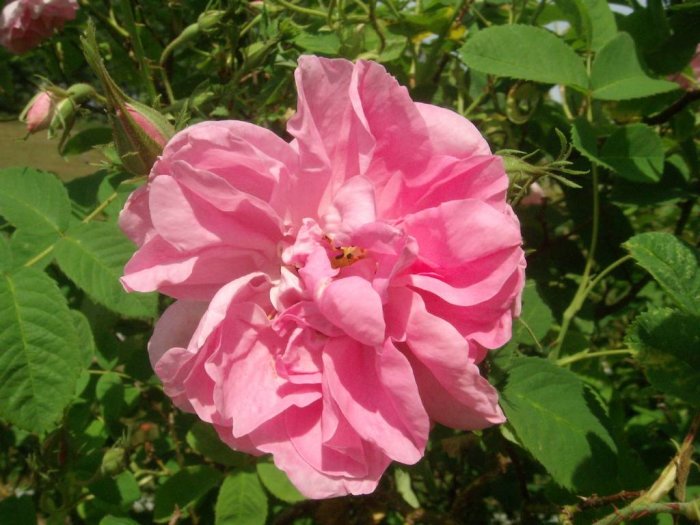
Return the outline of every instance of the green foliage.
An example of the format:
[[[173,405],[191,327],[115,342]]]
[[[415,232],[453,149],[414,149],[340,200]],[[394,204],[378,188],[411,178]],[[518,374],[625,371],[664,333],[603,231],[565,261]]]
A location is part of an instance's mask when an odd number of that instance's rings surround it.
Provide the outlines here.
[[[266,495],[257,476],[253,473],[242,471],[230,475],[226,478],[221,486],[216,504],[216,525],[264,525],[266,521],[268,504]]]
[[[41,432],[51,429],[72,397],[76,382],[82,363],[76,331],[66,301],[53,280],[40,271],[32,269],[23,269],[13,273],[0,276],[0,377],[0,416],[27,430]]]
[[[585,89],[588,83],[585,67],[574,51],[555,35],[546,30],[530,26],[518,25],[492,27],[482,30],[470,37],[461,50],[461,58],[469,67],[482,72],[502,76],[545,83],[569,85]]]
[[[695,2],[630,2],[630,13],[613,13],[607,0],[372,1],[338,2],[303,0],[146,2],[82,2],[77,19],[36,49],[18,56],[0,49],[0,130],[34,94],[38,78],[71,102],[51,130],[52,147],[66,157],[52,167],[60,176],[30,167],[7,167],[3,153],[17,147],[14,134],[0,145],[0,524],[146,525],[150,523],[296,525],[439,523],[494,525],[498,523],[611,523],[629,509],[623,496],[652,487],[649,504],[691,513],[700,483],[693,455],[674,454],[698,420],[700,320],[700,216],[697,211],[700,194],[700,83],[689,63],[700,39],[700,10]],[[481,362],[482,374],[499,389],[508,424],[472,433],[434,426],[424,459],[414,466],[391,466],[374,495],[318,502],[306,500],[268,457],[258,458],[230,449],[212,426],[174,407],[152,369],[147,350],[155,319],[171,301],[151,294],[127,294],[118,279],[135,248],[116,225],[128,195],[141,185],[148,167],[160,150],[117,114],[125,99],[172,131],[207,119],[237,119],[262,125],[281,135],[297,104],[292,71],[301,53],[380,61],[415,100],[451,109],[470,119],[503,159],[512,183],[508,193],[521,225],[528,261],[521,317],[513,321],[511,341]],[[95,22],[95,39],[85,49],[101,80],[89,69],[80,42],[91,17]],[[86,151],[102,158],[87,177],[74,177]],[[28,166],[44,156],[46,146],[32,137]],[[633,522],[671,523],[666,515]],[[112,143],[115,124],[120,124],[119,149]],[[148,153],[135,158],[146,141]]]
[[[548,471],[556,482],[567,489],[587,492],[602,485],[608,491],[615,488],[612,482],[616,476],[616,446],[608,432],[589,407],[581,380],[574,374],[542,359],[526,357],[513,361],[507,371],[507,380],[501,391],[503,408],[508,419],[508,427],[512,429],[518,443],[527,449]]]
[[[168,478],[157,490],[155,495],[154,522],[169,522],[174,512],[178,512],[182,515],[187,515],[188,507],[194,504],[209,491],[218,485],[221,478],[220,472],[211,467],[203,465],[185,467]]]
[[[125,264],[133,253],[133,245],[124,236],[115,224],[108,223],[93,223],[88,225],[82,224],[72,226],[57,244],[55,250],[56,260],[62,271],[90,295],[92,299],[110,309],[125,316],[140,317],[153,317],[156,312],[156,296],[152,294],[127,294],[119,282]]]
[[[277,498],[287,503],[295,503],[306,499],[294,486],[289,480],[286,474],[277,468],[273,463],[260,462],[256,465],[256,469],[261,482],[269,492]]]
[[[700,406],[700,353],[700,317],[686,314],[668,309],[657,308],[639,315],[628,336],[628,343],[639,352],[639,358],[651,383],[661,391],[677,397],[697,407]]]
[[[651,274],[659,284],[683,311],[700,317],[700,254],[697,250],[670,234],[658,232],[649,232],[634,236],[625,243],[625,247],[629,250],[635,261]]]
[[[596,56],[591,69],[591,87],[593,97],[600,100],[623,100],[650,96],[678,89],[677,84],[664,80],[653,79],[646,75],[637,58],[634,42],[627,33],[621,32],[604,46]]]

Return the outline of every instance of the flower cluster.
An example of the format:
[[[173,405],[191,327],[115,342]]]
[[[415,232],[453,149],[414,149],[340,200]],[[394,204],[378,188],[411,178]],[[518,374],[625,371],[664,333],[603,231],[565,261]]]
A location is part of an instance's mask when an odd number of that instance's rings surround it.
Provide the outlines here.
[[[504,421],[496,390],[480,374],[478,364],[488,352],[510,339],[512,318],[518,315],[525,265],[518,220],[504,200],[508,182],[501,162],[470,122],[447,109],[413,102],[406,91],[377,63],[302,57],[295,75],[299,98],[297,114],[288,123],[291,144],[265,129],[239,121],[203,122],[174,135],[153,168],[146,185],[131,195],[120,217],[120,226],[140,248],[126,266],[122,282],[129,291],[159,291],[178,299],[160,318],[148,348],[153,366],[175,404],[212,424],[228,445],[253,454],[270,453],[304,495],[316,498],[371,492],[392,460],[412,465],[422,457],[433,421],[458,429],[479,429]]]
[[[26,52],[35,47],[42,41],[52,35],[54,30],[62,28],[65,22],[75,18],[78,7],[77,0],[13,0],[7,3],[0,14],[0,44],[13,53],[18,54]]]

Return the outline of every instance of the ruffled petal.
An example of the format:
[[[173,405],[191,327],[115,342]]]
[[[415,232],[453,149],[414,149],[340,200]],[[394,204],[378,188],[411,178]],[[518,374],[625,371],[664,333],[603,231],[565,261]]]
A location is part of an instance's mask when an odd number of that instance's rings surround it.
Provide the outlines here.
[[[327,343],[323,357],[325,375],[330,395],[350,424],[361,437],[378,447],[388,456],[403,463],[413,464],[422,457],[429,429],[429,421],[420,399],[410,366],[405,357],[389,345],[380,352],[360,344],[348,338],[333,338]]]
[[[429,313],[419,295],[407,289],[392,290],[392,321],[403,326],[395,331],[405,333],[405,342],[423,402],[431,418],[449,427],[469,430],[485,428],[494,424],[502,423],[505,419],[499,406],[497,391],[481,376],[478,368],[470,357],[469,345],[462,335],[448,322]]]

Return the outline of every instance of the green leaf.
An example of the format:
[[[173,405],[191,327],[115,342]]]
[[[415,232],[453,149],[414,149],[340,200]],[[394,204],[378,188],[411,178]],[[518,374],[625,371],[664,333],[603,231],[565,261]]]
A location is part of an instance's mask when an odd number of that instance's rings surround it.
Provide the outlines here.
[[[608,485],[616,476],[616,448],[613,440],[605,428],[592,412],[584,395],[583,384],[575,374],[541,358],[524,357],[513,361],[509,368],[507,380],[502,392],[501,404],[518,441],[544,466],[558,484],[567,489],[580,491],[603,490],[601,486]]]
[[[613,14],[605,0],[555,0],[556,4],[586,44],[587,49],[595,51],[599,50],[617,34],[617,28]]]
[[[87,368],[91,362],[94,356],[96,347],[91,328],[88,319],[80,312],[76,310],[70,310],[77,337],[78,347],[81,357],[81,361],[84,367]]]
[[[296,488],[290,481],[285,473],[276,467],[273,463],[260,461],[256,466],[257,472],[260,479],[267,490],[277,498],[287,503],[295,503],[306,499]]]
[[[651,384],[663,392],[673,395],[695,406],[700,406],[700,319],[696,316],[685,314],[669,309],[659,308],[644,313],[637,317],[626,339],[628,345],[639,352],[638,357]]]
[[[77,347],[77,337],[68,307],[55,282],[42,272],[27,268],[10,275],[0,275],[0,417],[30,431],[41,432],[52,428],[73,395],[76,382],[82,367],[81,353]]]
[[[71,227],[55,248],[56,260],[65,274],[90,295],[95,301],[116,312],[126,316],[141,317],[152,317],[156,314],[157,298],[155,294],[126,293],[119,281],[125,264],[134,250],[134,246],[118,229],[116,225],[109,223],[88,223]]]
[[[0,271],[6,270],[12,267],[12,254],[9,243],[7,239],[4,234],[0,234]]]
[[[227,477],[221,487],[217,500],[215,510],[215,525],[264,525],[267,518],[268,504],[266,495],[256,474],[244,471],[232,474]]]
[[[661,138],[652,128],[644,124],[636,123],[619,128],[608,138],[600,153],[600,159],[604,165],[611,167],[620,176],[631,181],[652,183],[660,180],[663,171],[664,159],[664,149]]]
[[[501,76],[552,84],[561,84],[586,89],[588,82],[585,68],[580,57],[558,37],[545,29],[523,25],[492,26],[479,31],[466,41],[460,52],[460,56],[466,65],[478,71]]]
[[[617,35],[617,27],[614,15],[609,6],[607,0],[582,0],[587,9],[590,20],[592,34],[590,46],[593,51],[598,51],[613,38]]]
[[[180,509],[184,517],[187,513],[187,507],[194,504],[202,497],[219,483],[221,476],[220,472],[210,466],[188,466],[176,473],[157,488],[155,496],[154,521],[159,522],[168,522],[176,507]]]
[[[111,128],[106,126],[97,126],[84,129],[74,134],[66,141],[61,150],[62,156],[69,156],[78,155],[86,152],[98,145],[106,144],[112,141],[113,137]]]
[[[0,523],[18,525],[36,525],[37,521],[36,512],[32,498],[28,496],[20,497],[8,497],[0,501]]]
[[[243,467],[250,464],[250,456],[241,453],[233,450],[221,440],[212,425],[201,422],[195,422],[186,435],[186,440],[192,449],[208,459],[226,466]]]
[[[90,490],[95,497],[102,501],[122,509],[126,510],[136,501],[141,497],[141,492],[137,481],[133,474],[129,471],[125,471],[114,477],[103,477],[89,486]]]
[[[98,525],[139,525],[139,523],[129,518],[123,517],[119,517],[108,515],[101,519]]]
[[[53,232],[57,234],[67,229],[70,216],[70,203],[66,190],[59,180],[52,174],[28,168],[9,168],[0,170],[0,214],[10,223],[17,228],[25,228],[34,232]]]
[[[537,292],[536,284],[533,280],[528,280],[523,290],[522,303],[522,313],[518,319],[514,320],[513,331],[513,341],[518,343],[531,344],[538,343],[544,338],[551,328],[553,323],[553,316],[550,309]]]
[[[13,233],[10,239],[10,247],[13,255],[12,262],[12,268],[19,268],[31,261],[34,268],[38,269],[42,269],[52,262],[54,255],[51,248],[60,239],[60,235],[57,231],[43,230],[36,231],[31,229],[19,228]]]
[[[294,43],[307,52],[329,55],[336,55],[339,53],[341,44],[337,34],[333,33],[314,33],[302,32],[294,38]]]
[[[637,56],[634,41],[628,33],[620,32],[618,36],[611,40],[600,50],[593,63],[591,73],[592,97],[602,100],[621,100],[645,97],[678,89],[678,85],[672,82],[650,78],[642,69]]]
[[[680,240],[671,234],[659,232],[649,232],[637,235],[629,239],[624,246],[631,254],[637,263],[650,273],[659,284],[684,311],[700,317],[700,252],[696,249]]]
[[[595,130],[585,118],[579,117],[572,124],[571,133],[573,146],[589,160],[597,164],[612,170],[612,167],[606,165],[600,158]]]
[[[105,421],[109,424],[115,423],[122,414],[125,407],[124,390],[124,386],[121,377],[115,373],[111,372],[107,372],[99,377],[95,387],[95,396],[98,401]]]

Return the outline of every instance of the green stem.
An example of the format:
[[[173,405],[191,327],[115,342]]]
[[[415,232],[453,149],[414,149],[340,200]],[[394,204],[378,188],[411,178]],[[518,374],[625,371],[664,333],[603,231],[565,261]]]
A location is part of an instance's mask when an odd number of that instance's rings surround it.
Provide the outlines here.
[[[614,350],[606,350],[591,352],[589,350],[585,350],[572,355],[561,358],[557,361],[557,365],[562,366],[567,366],[579,361],[595,358],[616,355],[635,355],[634,351],[630,349],[616,349]]]
[[[287,1],[288,0],[274,0],[274,2],[293,11],[297,12],[297,13],[324,19],[325,21],[327,18],[327,13],[321,11],[300,6]]]
[[[120,38],[124,39],[129,37],[129,33],[112,19],[104,15],[101,11],[96,9],[89,1],[85,0],[81,2],[82,6],[89,11],[91,16],[93,16],[102,22],[115,39],[115,40],[119,41]]]
[[[617,268],[627,262],[634,258],[630,255],[626,255],[612,263],[602,271],[597,274],[595,278],[591,280],[585,295],[587,297],[594,288],[608,275]]]
[[[593,266],[595,263],[595,254],[597,246],[600,222],[600,203],[598,183],[599,185],[597,165],[592,165],[592,182],[593,204],[592,229],[590,246],[587,255],[584,271],[581,277],[581,281],[572,301],[563,314],[562,325],[553,349],[550,355],[550,359],[554,360],[558,359],[562,344],[568,331],[571,322],[582,307],[587,296],[590,291],[589,286],[590,277]]]
[[[656,503],[646,504],[634,504],[616,511],[602,519],[595,522],[593,525],[614,525],[643,518],[651,514],[667,514],[683,516],[690,520],[696,521],[700,521],[700,498],[685,503],[679,502]]]

